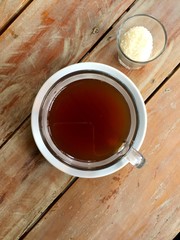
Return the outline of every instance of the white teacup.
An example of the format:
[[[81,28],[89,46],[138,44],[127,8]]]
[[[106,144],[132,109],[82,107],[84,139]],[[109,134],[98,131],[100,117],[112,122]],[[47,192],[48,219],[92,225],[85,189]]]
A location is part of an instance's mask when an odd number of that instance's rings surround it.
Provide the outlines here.
[[[36,97],[32,109],[31,122],[32,132],[36,143],[43,156],[54,166],[58,169],[68,174],[75,176],[87,178],[93,178],[108,175],[120,169],[129,163],[139,168],[143,166],[145,162],[144,158],[138,151],[141,146],[145,136],[147,124],[147,117],[145,105],[142,97],[139,91],[132,81],[125,75],[116,69],[104,64],[89,62],[79,63],[63,68],[50,77],[41,88]],[[91,158],[82,159],[77,157],[71,152],[66,151],[58,145],[56,141],[54,141],[48,120],[51,109],[58,96],[72,84],[77,82],[81,83],[88,79],[95,81],[102,82],[110,86],[123,97],[129,109],[130,117],[130,126],[126,137],[113,154],[104,158],[96,160]],[[102,120],[108,116],[108,112],[102,118]],[[75,145],[79,143],[73,140]]]

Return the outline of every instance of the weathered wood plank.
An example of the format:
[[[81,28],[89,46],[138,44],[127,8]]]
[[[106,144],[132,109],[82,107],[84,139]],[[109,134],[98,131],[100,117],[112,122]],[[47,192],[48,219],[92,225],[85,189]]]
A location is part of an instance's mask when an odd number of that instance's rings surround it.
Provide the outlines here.
[[[109,0],[87,1],[74,0],[64,1],[51,0],[43,1],[38,0],[33,2],[0,37],[0,107],[0,144],[10,137],[14,131],[30,113],[33,100],[42,83],[52,74],[64,66],[80,60],[85,53],[92,47],[97,40],[114,22],[126,9],[134,0],[117,0],[113,1]]]
[[[121,18],[113,28],[107,35],[90,54],[85,57],[82,61],[92,61],[99,62],[111,65],[128,75],[132,79],[139,89],[143,94],[145,100],[157,87],[171,72],[174,67],[179,64],[180,43],[180,30],[179,26],[180,18],[179,7],[179,0],[166,0],[159,2],[155,0],[146,1],[140,0]],[[116,46],[116,34],[118,29],[122,22],[128,17],[140,13],[145,13],[153,16],[160,20],[165,27],[167,32],[168,37],[168,41],[167,48],[162,56],[161,56],[156,60],[148,64],[144,68],[137,70],[128,70],[120,65],[118,61]]]
[[[52,208],[27,236],[25,239],[64,239],[85,240],[96,239],[101,240],[106,239],[145,240],[149,239],[154,240],[172,240],[174,236],[178,233],[180,224],[180,183],[179,172],[180,166],[179,155],[180,157],[178,132],[180,131],[180,118],[177,110],[180,106],[180,91],[179,93],[180,84],[179,79],[180,69],[158,92],[147,104],[148,116],[149,122],[147,135],[142,150],[143,154],[147,157],[148,161],[144,168],[140,170],[127,166],[116,173],[112,175],[98,179],[78,179],[75,183]]]
[[[22,9],[29,4],[32,0],[1,0],[0,3],[0,33],[1,33],[3,29],[14,17],[18,15],[19,11],[20,13]]]
[[[73,179],[72,177],[64,174],[48,164],[40,154],[36,147],[32,137],[29,120],[27,121],[16,134],[0,151],[0,196],[0,239],[17,239],[23,232],[23,231],[33,223],[51,203],[66,187]]]

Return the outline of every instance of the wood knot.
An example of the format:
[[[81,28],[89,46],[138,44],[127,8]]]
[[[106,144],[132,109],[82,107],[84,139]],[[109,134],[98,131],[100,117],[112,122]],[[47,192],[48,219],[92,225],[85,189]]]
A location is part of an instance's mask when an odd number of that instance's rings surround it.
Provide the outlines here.
[[[171,89],[170,88],[166,88],[165,91],[167,93],[171,91]]]
[[[99,32],[99,28],[98,27],[94,27],[92,30],[92,34],[97,34]]]

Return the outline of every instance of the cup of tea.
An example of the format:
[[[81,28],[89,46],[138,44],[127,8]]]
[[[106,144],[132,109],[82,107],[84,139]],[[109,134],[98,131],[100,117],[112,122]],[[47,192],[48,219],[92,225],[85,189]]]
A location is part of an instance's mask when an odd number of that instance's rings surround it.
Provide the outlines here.
[[[53,166],[66,173],[77,177],[92,178],[108,175],[120,169],[129,163],[139,168],[144,165],[145,159],[139,151],[145,136],[147,123],[147,117],[146,110],[143,99],[139,91],[133,82],[125,75],[113,67],[98,63],[87,62],[70,65],[60,70],[50,77],[41,88],[36,97],[33,105],[31,117],[31,124],[33,136],[37,146],[42,154]]]

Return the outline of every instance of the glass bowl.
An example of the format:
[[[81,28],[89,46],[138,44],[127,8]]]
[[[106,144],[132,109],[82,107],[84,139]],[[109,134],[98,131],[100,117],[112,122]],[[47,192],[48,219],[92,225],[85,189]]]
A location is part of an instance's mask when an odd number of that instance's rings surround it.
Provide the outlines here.
[[[118,59],[120,63],[121,64],[125,67],[129,69],[137,69],[142,67],[148,63],[158,58],[164,51],[166,47],[167,43],[167,34],[165,28],[160,21],[153,17],[149,15],[143,14],[138,14],[128,18],[123,22],[118,30],[117,37],[117,41]],[[149,42],[149,37],[153,36],[152,37],[152,50],[150,56],[146,59],[142,61],[143,60],[135,59],[137,60],[132,59],[130,55],[127,56],[127,55],[122,48],[122,40],[125,35],[123,34],[126,34],[135,27],[144,27],[147,33],[148,32],[149,33],[148,40]],[[135,36],[131,34],[130,39],[130,45],[134,40]],[[137,46],[133,45],[136,49],[132,50],[137,51]],[[136,31],[136,36],[141,37]],[[135,42],[140,42],[139,39]]]

